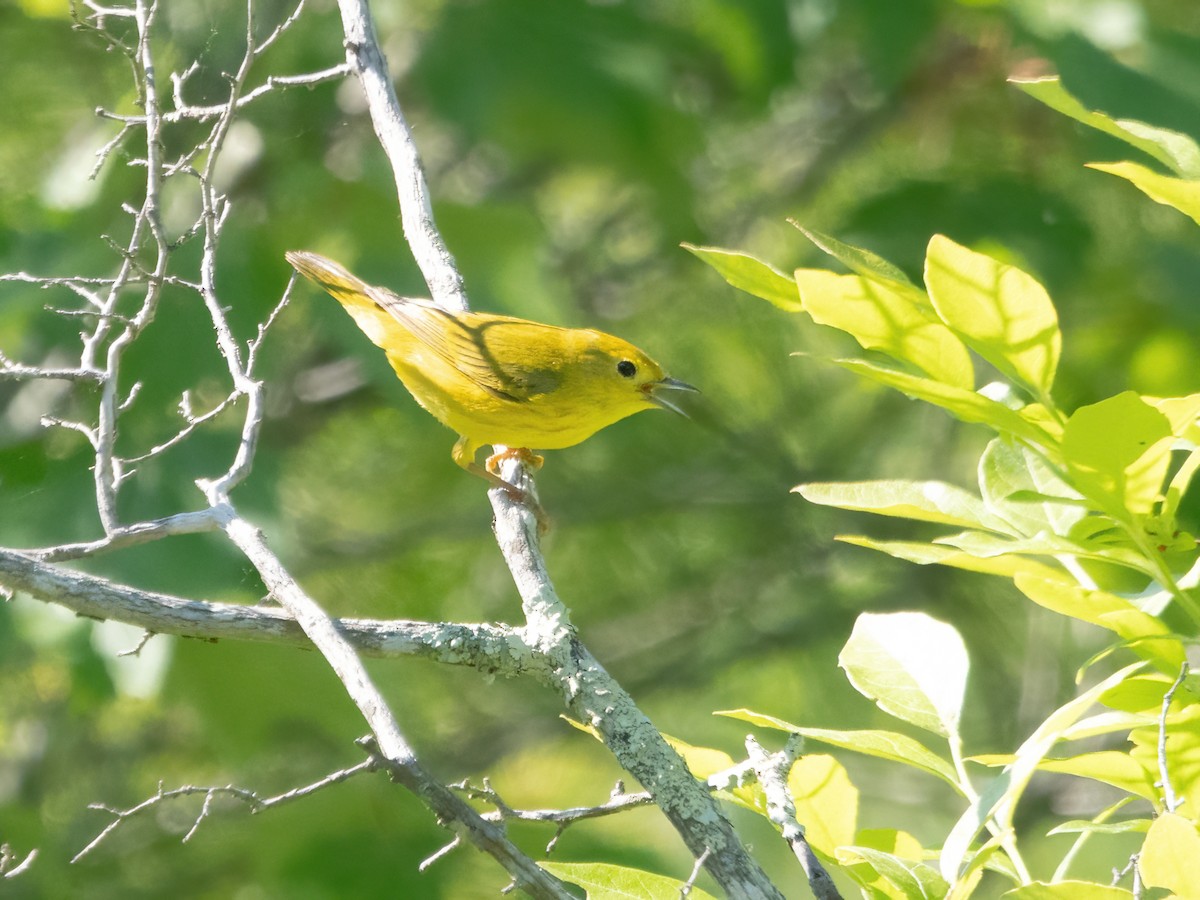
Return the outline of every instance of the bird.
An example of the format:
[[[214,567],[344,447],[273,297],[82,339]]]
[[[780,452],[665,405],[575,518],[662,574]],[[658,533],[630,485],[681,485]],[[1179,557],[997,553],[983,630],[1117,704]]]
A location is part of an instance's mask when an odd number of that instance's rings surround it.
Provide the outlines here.
[[[562,327],[504,315],[446,309],[428,300],[403,297],[386,288],[368,284],[331,259],[310,251],[288,251],[284,256],[296,270],[331,294],[346,310],[366,336],[384,351],[399,380],[422,407],[459,435],[450,455],[456,464],[520,500],[530,500],[525,491],[499,476],[499,462],[513,456],[539,469],[544,459],[534,451],[563,449],[578,444],[609,425],[644,410],[662,408],[687,416],[672,395],[677,392],[698,392],[694,386],[666,375],[662,367],[644,352],[621,338],[594,329]],[[499,445],[505,449],[490,455],[482,467],[475,459],[484,445]]]

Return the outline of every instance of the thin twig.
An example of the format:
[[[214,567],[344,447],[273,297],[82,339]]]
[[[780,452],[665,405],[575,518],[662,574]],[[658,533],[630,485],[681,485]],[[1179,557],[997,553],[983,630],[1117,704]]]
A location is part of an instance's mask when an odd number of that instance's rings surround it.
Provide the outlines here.
[[[1160,780],[1157,784],[1163,788],[1164,807],[1167,812],[1172,813],[1184,802],[1176,796],[1170,777],[1167,755],[1167,740],[1168,736],[1167,721],[1170,706],[1176,692],[1189,674],[1189,662],[1184,661],[1174,682],[1164,695],[1161,706],[1157,747],[1157,751]]]
[[[2,844],[0,848],[0,877],[7,879],[13,879],[25,873],[31,868],[39,853],[37,849],[30,850],[23,860],[13,865],[16,857],[8,844]]]
[[[190,796],[203,795],[204,799],[199,813],[182,839],[185,844],[194,836],[203,821],[211,815],[214,801],[217,797],[229,797],[245,803],[251,814],[257,814],[311,795],[330,786],[344,782],[359,774],[378,770],[379,766],[375,758],[369,757],[356,765],[331,773],[308,785],[291,789],[274,797],[262,798],[254,791],[232,785],[220,786],[202,786],[186,785],[170,790],[164,790],[161,781],[155,794],[130,808],[122,810],[103,804],[91,804],[89,808],[106,812],[114,818],[82,849],[71,859],[72,864],[78,862],[93,851],[122,824],[166,802]]]
[[[94,369],[72,368],[53,368],[20,364],[9,359],[0,352],[0,380],[48,379],[78,382],[101,383],[105,373]]]
[[[711,852],[711,848],[705,848],[704,852],[695,860],[694,865],[689,877],[680,889],[679,894],[680,898],[685,898],[691,895],[695,882],[701,871]]]

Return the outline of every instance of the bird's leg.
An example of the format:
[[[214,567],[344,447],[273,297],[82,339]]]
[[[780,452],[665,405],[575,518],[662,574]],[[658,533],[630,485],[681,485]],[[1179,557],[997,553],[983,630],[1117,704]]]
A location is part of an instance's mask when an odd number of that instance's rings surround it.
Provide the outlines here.
[[[480,445],[471,443],[466,437],[461,437],[452,450],[453,460],[463,468],[493,485],[506,491],[514,500],[525,505],[534,513],[538,523],[539,534],[545,534],[549,529],[549,517],[536,498],[529,492],[515,485],[501,477],[498,470],[500,461],[507,458],[515,458],[535,469],[539,469],[544,461],[542,457],[525,448],[510,448],[501,453],[490,455],[483,467],[473,460]]]
[[[508,459],[514,459],[536,471],[543,465],[545,459],[526,448],[513,447],[491,455],[485,460],[485,472],[492,478],[499,479],[502,486],[513,496],[528,507],[536,517],[539,536],[547,533],[550,528],[550,518],[536,497],[529,492],[517,487],[506,481],[499,474],[499,467],[501,462]]]
[[[545,461],[543,457],[526,448],[512,447],[502,452],[490,455],[486,461],[486,467],[488,471],[498,475],[499,462],[505,459],[515,459],[529,466],[536,471],[540,469]]]

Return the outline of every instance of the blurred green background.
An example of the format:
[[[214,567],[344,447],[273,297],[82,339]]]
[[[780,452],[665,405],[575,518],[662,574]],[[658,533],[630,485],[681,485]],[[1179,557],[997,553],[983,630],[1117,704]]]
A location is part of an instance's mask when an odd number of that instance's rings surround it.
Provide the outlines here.
[[[908,0],[647,0],[643,2],[382,0],[373,6],[422,153],[441,226],[476,308],[616,332],[704,391],[695,419],[639,415],[548,459],[538,485],[556,526],[545,545],[550,568],[586,642],[666,733],[738,754],[745,727],[710,712],[745,706],[813,727],[867,727],[885,721],[846,685],[835,659],[857,612],[920,608],[959,627],[973,656],[966,752],[1008,752],[1072,689],[1074,670],[1104,639],[1033,610],[1001,581],[915,567],[832,542],[839,531],[902,535],[905,527],[808,506],[788,489],[800,481],[931,476],[970,486],[986,435],[805,357],[837,354],[842,338],[733,290],[677,245],[683,241],[748,250],[783,267],[828,265],[786,217],[883,254],[917,277],[930,234],[1006,253],[1045,282],[1059,309],[1066,341],[1058,393],[1067,409],[1127,388],[1163,395],[1198,391],[1200,247],[1193,222],[1082,163],[1129,157],[1126,148],[1055,114],[1004,83],[1012,71],[1057,70],[1086,105],[1200,136],[1200,6],[1192,0]],[[155,638],[139,659],[117,659],[138,633],[84,621],[21,597],[0,607],[0,841],[42,853],[30,872],[5,887],[13,897],[467,897],[493,895],[507,880],[491,861],[465,850],[419,875],[415,866],[447,839],[417,801],[377,776],[256,818],[233,806],[181,845],[198,805],[184,800],[123,828],[81,864],[67,862],[109,819],[88,803],[131,806],[164,785],[233,783],[274,794],[356,762],[361,721],[315,654],[266,646]],[[263,348],[271,414],[252,478],[235,497],[314,596],[337,615],[516,622],[519,602],[491,535],[484,486],[451,464],[452,435],[415,406],[378,352],[328,297],[303,287]],[[278,299],[288,276],[285,249],[316,249],[403,293],[425,292],[402,238],[391,174],[352,82],[278,92],[252,105],[230,135],[221,183],[235,204],[219,257],[218,289],[244,339]],[[94,108],[133,109],[123,60],[72,27],[59,1],[23,0],[0,5],[0,270],[107,275],[116,265],[102,234],[123,240],[143,172],[119,155],[91,182],[92,153],[116,131]],[[516,806],[600,803],[621,773],[603,748],[559,719],[560,705],[545,689],[412,660],[371,663],[416,749],[446,781],[485,777]],[[96,399],[84,388],[0,382],[0,546],[30,547],[98,536],[87,445],[77,433],[39,427],[41,413],[92,418]],[[173,433],[182,390],[204,409],[228,390],[199,299],[176,292],[126,361],[126,379],[146,384],[120,435],[120,451],[133,456]],[[87,571],[187,596],[253,604],[264,592],[250,569],[218,537],[178,538],[83,563]],[[162,0],[157,45],[162,72],[203,64],[187,87],[192,102],[215,102],[242,53],[244,3]],[[121,497],[126,521],[200,506],[193,480],[225,470],[236,441],[236,414],[140,469]],[[842,754],[861,792],[860,825],[904,828],[936,845],[961,810],[941,784]],[[569,830],[555,852],[560,860],[607,859],[686,878],[692,862],[659,814],[646,810]],[[13,283],[0,285],[0,351],[28,363],[64,364],[78,351],[78,322],[46,311],[73,298]],[[1020,816],[1035,873],[1046,878],[1070,838],[1042,838],[1052,821],[1089,814],[1112,798],[1093,786],[1036,780]],[[332,66],[341,56],[340,22],[332,0],[317,0],[250,79]],[[803,876],[764,822],[739,816],[745,835],[788,896],[803,896]],[[1097,878],[1127,859],[1131,843],[1098,838],[1082,868]],[[187,186],[166,195],[167,228],[178,234],[197,213]],[[513,829],[532,853],[552,836],[546,828]],[[196,246],[176,255],[174,272],[195,278]],[[287,4],[258,3],[262,23],[279,22]],[[201,132],[180,127],[168,148],[177,152]]]

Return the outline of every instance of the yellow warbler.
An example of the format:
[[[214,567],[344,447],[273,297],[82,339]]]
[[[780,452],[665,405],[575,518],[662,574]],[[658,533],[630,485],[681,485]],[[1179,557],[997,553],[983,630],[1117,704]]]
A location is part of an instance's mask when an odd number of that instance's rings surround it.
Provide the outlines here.
[[[670,390],[696,391],[694,387],[665,375],[660,366],[640,350],[622,339],[594,330],[564,328],[501,315],[446,310],[429,301],[401,297],[385,288],[368,285],[335,262],[312,252],[290,251],[285,257],[302,274],[319,284],[343,305],[365,334],[384,351],[401,381],[422,407],[460,435],[451,453],[456,464],[522,497],[523,493],[494,473],[497,456],[489,457],[486,469],[475,462],[476,451],[485,444],[499,444],[538,466],[542,460],[529,451],[570,447],[622,418],[656,406],[683,413],[661,393]]]

